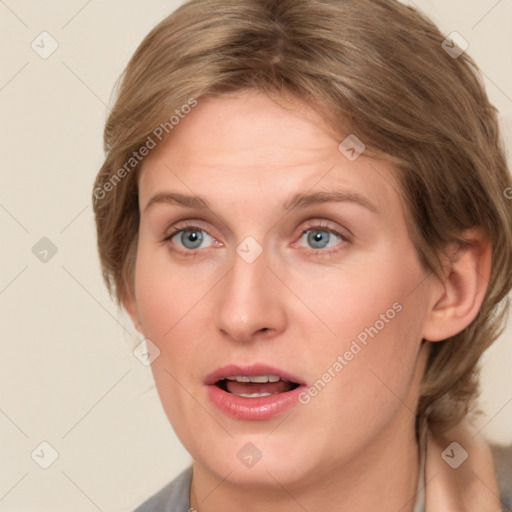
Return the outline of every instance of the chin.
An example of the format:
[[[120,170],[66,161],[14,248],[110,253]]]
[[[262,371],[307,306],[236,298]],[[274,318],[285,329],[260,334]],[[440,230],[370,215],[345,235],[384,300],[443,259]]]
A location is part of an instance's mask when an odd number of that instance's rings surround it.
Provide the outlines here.
[[[218,436],[212,437],[211,444],[215,449],[206,451],[204,445],[187,447],[193,458],[197,462],[220,480],[226,479],[233,484],[240,486],[265,487],[280,485],[291,488],[313,480],[319,477],[326,460],[315,463],[315,458],[319,457],[318,451],[311,440],[299,439],[294,435],[274,436],[268,431],[264,434],[256,435],[252,434],[238,435],[220,441]]]

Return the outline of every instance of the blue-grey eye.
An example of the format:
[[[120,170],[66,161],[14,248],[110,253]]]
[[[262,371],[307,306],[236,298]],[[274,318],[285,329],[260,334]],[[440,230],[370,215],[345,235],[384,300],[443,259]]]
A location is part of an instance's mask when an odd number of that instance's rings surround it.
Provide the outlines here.
[[[202,230],[196,229],[186,229],[182,230],[176,234],[182,246],[186,249],[192,250],[200,248],[202,243],[208,238],[206,237],[213,238]]]
[[[342,241],[342,238],[334,233],[328,230],[311,229],[304,232],[303,236],[306,235],[307,237],[307,242],[310,247],[314,249],[321,249],[334,246],[337,242]]]

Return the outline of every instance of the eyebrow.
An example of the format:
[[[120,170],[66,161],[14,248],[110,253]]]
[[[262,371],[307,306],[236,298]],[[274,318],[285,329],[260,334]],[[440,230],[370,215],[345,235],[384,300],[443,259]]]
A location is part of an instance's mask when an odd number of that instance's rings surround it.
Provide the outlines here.
[[[335,191],[331,192],[316,192],[303,194],[299,193],[286,200],[282,207],[286,212],[295,208],[309,206],[326,203],[336,203],[347,202],[360,205],[374,213],[379,214],[380,212],[376,206],[365,197],[358,193],[353,191]],[[169,204],[199,210],[210,209],[208,202],[199,196],[189,195],[173,192],[160,192],[151,197],[144,209],[145,212],[150,208],[158,204]]]
[[[293,196],[283,204],[283,209],[288,211],[294,208],[308,206],[325,203],[333,203],[347,202],[357,204],[367,209],[376,214],[380,213],[377,207],[364,196],[354,191],[335,191],[331,192],[318,192],[303,194],[296,194]]]
[[[182,193],[166,192],[160,192],[151,197],[144,209],[145,212],[150,208],[158,204],[168,204],[180,206],[193,209],[205,209],[209,208],[207,202],[201,198],[197,196],[181,194]]]

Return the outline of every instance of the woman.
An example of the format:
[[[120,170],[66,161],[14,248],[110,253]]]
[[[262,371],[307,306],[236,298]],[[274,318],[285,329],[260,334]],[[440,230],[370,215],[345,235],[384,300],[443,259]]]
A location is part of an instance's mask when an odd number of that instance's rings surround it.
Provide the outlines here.
[[[121,81],[116,102],[105,127],[106,160],[95,182],[94,200],[100,256],[105,280],[146,341],[159,398],[174,429],[193,459],[193,466],[136,510],[141,511],[321,510],[458,511],[501,510],[498,480],[491,451],[469,423],[478,389],[477,364],[482,353],[499,335],[512,282],[512,185],[500,142],[496,109],[490,104],[470,56],[417,11],[392,0],[355,0],[324,2],[317,0],[192,0],[154,28],[134,54]]]

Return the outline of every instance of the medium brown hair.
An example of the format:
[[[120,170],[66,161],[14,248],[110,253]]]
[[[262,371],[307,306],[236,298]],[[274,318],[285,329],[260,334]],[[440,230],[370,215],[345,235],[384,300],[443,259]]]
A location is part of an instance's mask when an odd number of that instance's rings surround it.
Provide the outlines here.
[[[499,132],[497,112],[488,99],[477,66],[466,52],[457,57],[445,51],[444,37],[433,23],[418,11],[393,0],[190,0],[156,26],[144,39],[130,61],[118,85],[117,97],[104,131],[106,159],[96,179],[93,199],[101,264],[106,284],[119,302],[132,292],[139,220],[137,178],[142,147],[155,139],[155,129],[164,127],[166,136],[172,136],[175,119],[206,95],[223,94],[250,88],[278,97],[289,95],[316,107],[342,137],[353,132],[366,146],[366,153],[394,163],[412,240],[425,269],[442,277],[441,256],[450,243],[473,243],[461,239],[462,231],[479,226],[488,235],[492,249],[492,269],[484,301],[476,319],[462,333],[432,345],[417,412],[419,420],[426,418],[433,428],[443,429],[461,420],[471,409],[478,390],[478,362],[482,353],[502,332],[507,310],[505,299],[512,285],[512,188]]]

